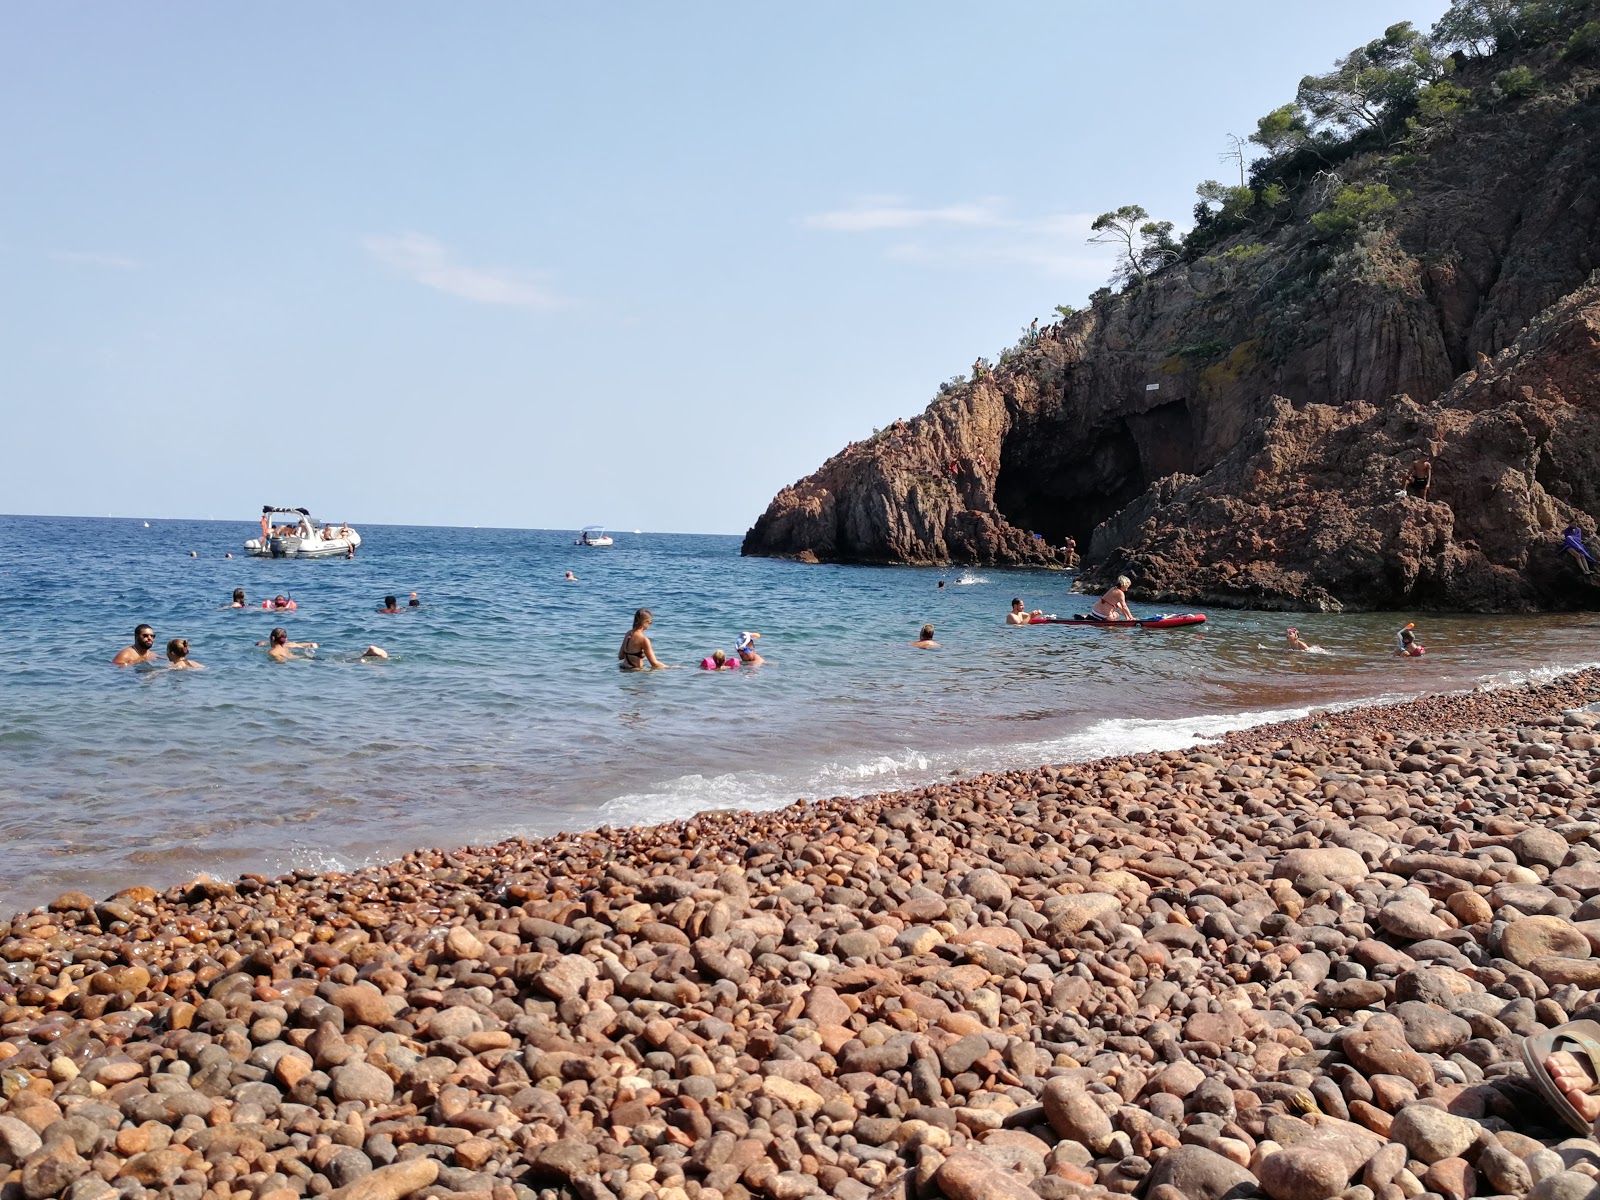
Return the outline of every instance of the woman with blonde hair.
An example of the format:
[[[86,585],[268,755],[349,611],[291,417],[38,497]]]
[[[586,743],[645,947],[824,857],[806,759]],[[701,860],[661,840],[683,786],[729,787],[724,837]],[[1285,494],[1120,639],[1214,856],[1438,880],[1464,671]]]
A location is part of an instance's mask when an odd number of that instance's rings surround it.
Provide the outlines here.
[[[1091,620],[1104,621],[1115,621],[1122,620],[1131,622],[1136,620],[1127,604],[1126,590],[1131,586],[1131,582],[1127,576],[1118,576],[1113,587],[1106,592],[1093,606],[1089,615]]]

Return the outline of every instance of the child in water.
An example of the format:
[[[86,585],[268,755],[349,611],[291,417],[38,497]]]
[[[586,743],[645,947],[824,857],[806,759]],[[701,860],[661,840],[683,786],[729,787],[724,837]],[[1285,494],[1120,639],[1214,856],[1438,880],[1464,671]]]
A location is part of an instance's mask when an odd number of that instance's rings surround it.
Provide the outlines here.
[[[1409,623],[1398,632],[1396,638],[1397,647],[1394,653],[1398,656],[1422,656],[1425,652],[1425,648],[1418,641],[1414,633],[1414,623]]]
[[[740,663],[736,660],[730,660],[726,652],[719,648],[713,651],[711,655],[701,660],[700,667],[705,670],[737,669]]]
[[[1300,636],[1297,627],[1290,627],[1286,634],[1286,643],[1288,649],[1296,651],[1308,651],[1310,647]]]

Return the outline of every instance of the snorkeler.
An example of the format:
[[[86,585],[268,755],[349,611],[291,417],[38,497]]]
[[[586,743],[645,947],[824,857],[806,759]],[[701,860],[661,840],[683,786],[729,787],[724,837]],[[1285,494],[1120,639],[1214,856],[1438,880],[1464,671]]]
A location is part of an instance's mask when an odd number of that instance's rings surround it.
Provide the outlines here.
[[[1425,654],[1426,650],[1418,641],[1414,632],[1414,623],[1408,623],[1396,634],[1396,646],[1395,655],[1416,657]]]
[[[750,666],[762,665],[766,660],[755,650],[754,642],[762,636],[759,632],[751,631],[741,632],[736,642],[736,653],[740,663]]]

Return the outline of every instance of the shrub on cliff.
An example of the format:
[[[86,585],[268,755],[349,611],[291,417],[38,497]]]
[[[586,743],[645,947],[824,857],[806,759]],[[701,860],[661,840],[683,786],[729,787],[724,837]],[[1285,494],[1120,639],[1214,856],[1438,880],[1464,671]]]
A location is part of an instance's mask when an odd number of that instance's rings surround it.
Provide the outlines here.
[[[1600,21],[1588,21],[1573,32],[1563,48],[1563,57],[1568,60],[1582,62],[1592,62],[1600,60]]]
[[[1346,185],[1337,191],[1328,207],[1312,216],[1311,225],[1317,235],[1326,240],[1340,238],[1360,227],[1370,227],[1381,223],[1383,217],[1397,207],[1398,199],[1387,184],[1371,184],[1367,185]]]

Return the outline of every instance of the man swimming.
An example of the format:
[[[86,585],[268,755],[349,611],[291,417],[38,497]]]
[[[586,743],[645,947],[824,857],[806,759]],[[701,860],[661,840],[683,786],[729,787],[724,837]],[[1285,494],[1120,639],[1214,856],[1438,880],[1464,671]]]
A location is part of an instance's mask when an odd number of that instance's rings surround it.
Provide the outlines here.
[[[1006,624],[1014,626],[1025,626],[1031,624],[1034,617],[1043,615],[1041,610],[1026,611],[1022,598],[1014,598],[1011,603],[1011,608],[1005,619]]]
[[[236,609],[242,609],[247,607],[246,600],[246,594],[244,588],[235,588],[232,594],[232,602],[228,607]]]
[[[389,614],[396,614],[401,611],[398,605],[397,597],[393,595],[388,595],[384,597],[383,604],[376,610],[380,613]]]
[[[318,649],[318,642],[289,642],[285,627],[276,627],[269,634],[267,655],[275,661],[282,662],[305,656],[293,654],[293,651],[301,649]],[[258,641],[257,645],[264,644]]]
[[[752,666],[761,665],[766,661],[755,649],[754,642],[762,637],[759,632],[749,631],[740,634],[736,642],[736,653],[741,664]]]
[[[156,637],[153,628],[146,624],[140,624],[134,631],[132,645],[119,651],[112,661],[113,665],[120,667],[130,665],[149,664],[157,662],[154,649]]]
[[[1132,584],[1127,576],[1118,576],[1113,587],[1106,592],[1093,606],[1089,615],[1091,620],[1106,621],[1124,620],[1131,622],[1136,619],[1127,604],[1126,591]]]
[[[936,649],[941,647],[934,639],[935,630],[933,624],[925,624],[920,631],[918,639],[908,644],[914,648],[925,649]]]

